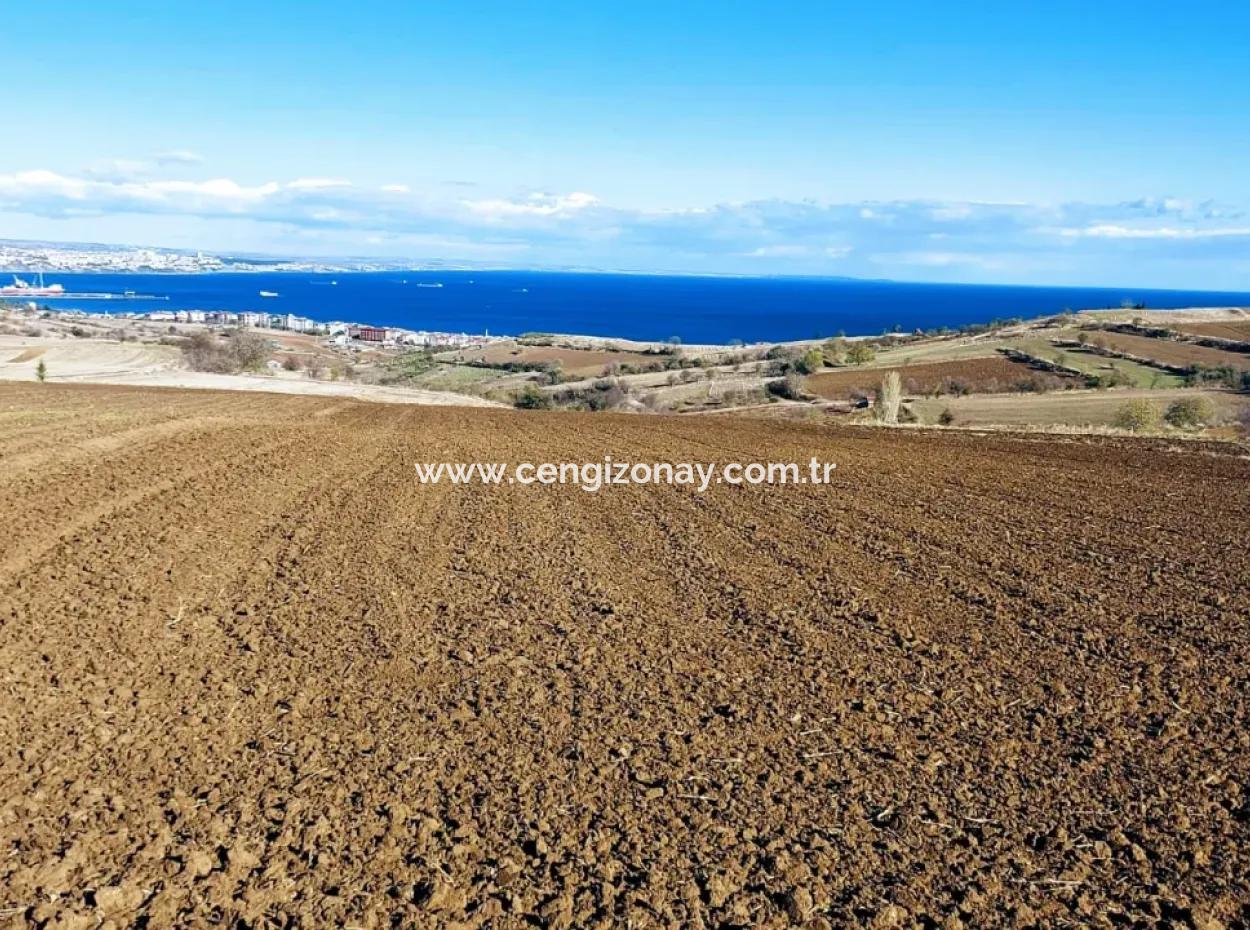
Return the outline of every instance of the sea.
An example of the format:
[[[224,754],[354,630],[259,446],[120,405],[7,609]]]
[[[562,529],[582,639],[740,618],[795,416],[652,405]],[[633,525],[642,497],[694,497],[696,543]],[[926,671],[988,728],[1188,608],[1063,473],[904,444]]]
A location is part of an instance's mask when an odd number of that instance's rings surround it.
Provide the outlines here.
[[[1250,306],[1250,293],[1110,288],[943,284],[814,277],[734,277],[514,271],[418,271],[316,274],[285,271],[274,273],[140,274],[47,274],[47,283],[61,283],[68,292],[135,293],[135,299],[51,301],[54,308],[112,312],[190,309],[291,313],[321,321],[360,322],[418,330],[503,335],[544,332],[705,343],[780,341],[958,326],[1083,309],[1141,305],[1153,309],[1205,306]],[[261,298],[260,291],[276,292],[277,297]]]

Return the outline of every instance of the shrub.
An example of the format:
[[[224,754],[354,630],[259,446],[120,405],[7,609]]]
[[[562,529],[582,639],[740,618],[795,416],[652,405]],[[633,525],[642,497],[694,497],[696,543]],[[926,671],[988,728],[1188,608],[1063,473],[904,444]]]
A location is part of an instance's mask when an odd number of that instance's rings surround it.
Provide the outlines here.
[[[958,378],[948,377],[943,379],[941,392],[955,396],[964,396],[971,393],[971,386],[966,382]]]
[[[294,372],[300,369],[300,361],[294,356],[288,355],[284,357],[282,364],[282,368],[289,372]]]
[[[951,426],[955,421],[955,416],[949,407],[943,409],[938,418],[938,424],[945,426]]]
[[[1163,418],[1169,425],[1183,429],[1200,429],[1210,424],[1215,416],[1214,405],[1204,397],[1180,398],[1167,408]]]
[[[857,341],[847,350],[846,357],[847,362],[853,365],[867,364],[875,359],[876,353],[873,347],[862,341]]]
[[[889,371],[881,382],[875,413],[878,421],[888,424],[897,424],[902,397],[901,379],[896,371]]]
[[[767,390],[772,395],[792,400],[800,400],[806,397],[802,384],[802,379],[796,372],[790,372],[783,377],[767,384]]]
[[[814,373],[824,366],[824,354],[820,349],[812,348],[800,356],[795,362],[794,368],[801,374],[805,375]]]
[[[1156,404],[1144,398],[1140,398],[1128,402],[1119,409],[1113,422],[1116,427],[1135,432],[1142,432],[1157,429],[1160,424],[1160,412]]]
[[[1186,382],[1189,386],[1216,383],[1234,389],[1238,387],[1243,374],[1230,365],[1214,366],[1193,365],[1186,374]]]
[[[516,396],[514,400],[514,407],[521,409],[549,409],[552,405],[552,398],[532,384],[527,384]]]
[[[268,343],[263,337],[256,334],[235,330],[224,341],[208,332],[198,332],[187,338],[182,347],[184,358],[193,370],[220,373],[236,373],[241,371],[262,369],[268,357]]]

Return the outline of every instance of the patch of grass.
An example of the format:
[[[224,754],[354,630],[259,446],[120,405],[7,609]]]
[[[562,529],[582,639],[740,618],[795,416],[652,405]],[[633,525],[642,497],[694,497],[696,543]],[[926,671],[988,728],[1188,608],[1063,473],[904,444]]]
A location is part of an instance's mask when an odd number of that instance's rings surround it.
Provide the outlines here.
[[[1029,354],[1080,372],[1088,377],[1122,381],[1124,386],[1159,389],[1180,387],[1184,385],[1184,378],[1128,359],[1110,359],[1087,350],[1070,347],[1056,347],[1044,338],[1022,340],[1016,344],[1017,348]]]

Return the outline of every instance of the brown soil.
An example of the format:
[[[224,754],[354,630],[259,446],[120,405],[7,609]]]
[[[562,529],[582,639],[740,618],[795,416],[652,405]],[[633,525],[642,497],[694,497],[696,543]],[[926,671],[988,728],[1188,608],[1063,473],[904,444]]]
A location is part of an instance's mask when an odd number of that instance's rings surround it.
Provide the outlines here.
[[[466,351],[459,354],[467,361],[483,361],[491,365],[503,365],[520,362],[539,364],[558,362],[567,374],[600,375],[606,366],[613,364],[651,365],[664,362],[666,356],[633,352],[567,348],[550,346],[519,346],[505,343],[492,345],[481,349]]]
[[[330,399],[31,384],[0,386],[0,839],[0,920],[14,927],[1065,927],[1244,927],[1250,918],[1250,559],[1245,559],[1250,463],[1215,444],[997,436],[688,418],[393,407]],[[599,461],[607,453],[619,461],[837,461],[833,485],[709,490],[418,486],[413,461]]]
[[[1152,360],[1169,366],[1182,367],[1198,364],[1210,367],[1231,366],[1236,369],[1250,370],[1250,355],[1166,339],[1120,333],[1096,333],[1091,336],[1090,345],[1103,345],[1115,351],[1143,360]]]
[[[806,386],[811,392],[829,399],[844,399],[858,393],[875,395],[888,371],[898,371],[906,395],[928,394],[937,391],[944,393],[995,393],[1009,391],[1026,382],[1052,390],[1079,384],[1079,380],[1032,369],[1026,364],[1012,361],[1001,356],[941,362],[860,369],[849,369],[822,373],[806,378]]]
[[[1189,323],[1172,327],[1178,331],[1186,334],[1230,340],[1235,341],[1250,342],[1250,322],[1227,321],[1223,322],[1199,323]]]

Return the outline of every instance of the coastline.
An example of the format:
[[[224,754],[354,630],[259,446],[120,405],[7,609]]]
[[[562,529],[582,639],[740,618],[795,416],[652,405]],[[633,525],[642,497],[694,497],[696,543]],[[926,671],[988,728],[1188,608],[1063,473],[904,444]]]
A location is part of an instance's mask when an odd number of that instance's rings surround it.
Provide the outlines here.
[[[837,336],[874,337],[889,333],[935,332],[1091,308],[1114,312],[1125,304],[1182,309],[1198,306],[1250,306],[1250,294],[1134,290],[1130,291],[915,283],[833,278],[622,275],[595,273],[423,270],[326,274],[279,272],[57,274],[50,280],[74,292],[113,293],[116,299],[90,301],[59,297],[46,301],[56,312],[103,311],[124,316],[166,311],[289,314],[324,324],[347,321],[414,332],[521,336],[532,333],[653,344],[679,339],[686,345],[805,343]]]

